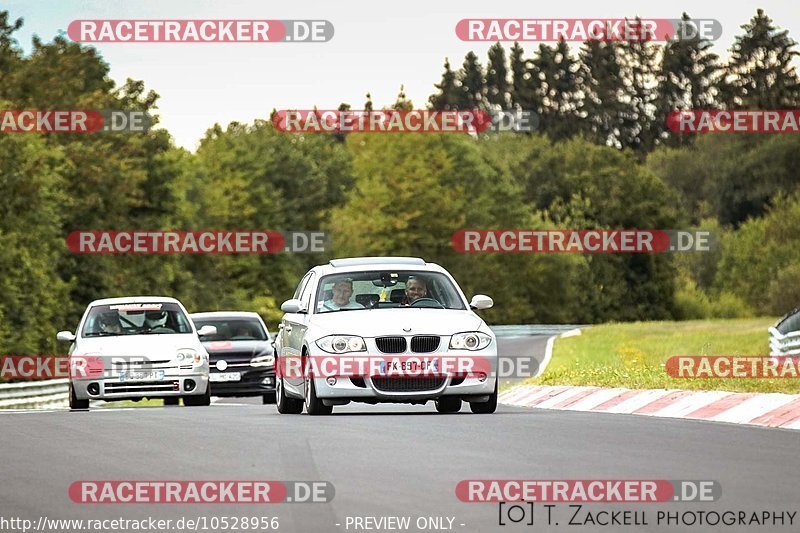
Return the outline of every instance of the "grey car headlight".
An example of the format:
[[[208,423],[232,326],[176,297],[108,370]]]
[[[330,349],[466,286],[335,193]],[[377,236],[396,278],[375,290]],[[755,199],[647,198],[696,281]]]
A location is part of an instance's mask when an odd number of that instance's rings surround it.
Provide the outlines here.
[[[326,352],[338,354],[350,352],[355,352],[366,351],[365,341],[360,336],[336,335],[331,335],[320,339],[316,341],[317,346]]]
[[[481,350],[489,345],[492,340],[491,336],[481,332],[465,332],[456,334],[451,337],[449,348],[452,349],[461,349],[473,351]]]
[[[270,367],[274,366],[274,362],[275,360],[274,355],[270,354],[268,355],[263,355],[252,358],[250,362],[250,366],[255,367]]]

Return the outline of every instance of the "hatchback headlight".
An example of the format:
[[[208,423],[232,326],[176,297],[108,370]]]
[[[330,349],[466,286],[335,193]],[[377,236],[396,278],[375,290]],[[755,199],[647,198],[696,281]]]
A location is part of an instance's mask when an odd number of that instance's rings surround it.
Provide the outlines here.
[[[491,336],[481,332],[465,332],[452,335],[449,347],[451,349],[460,349],[474,351],[480,350],[487,347],[492,342],[492,338]]]
[[[274,362],[275,360],[274,355],[270,354],[271,355],[265,355],[259,356],[252,358],[250,362],[250,366],[255,367],[270,367],[274,366]]]
[[[181,349],[177,351],[177,359],[179,363],[187,364],[191,363],[195,365],[200,365],[203,361],[203,356],[194,349]]]
[[[326,352],[338,354],[352,352],[366,351],[366,347],[364,339],[358,336],[336,335],[331,335],[320,339],[316,342],[317,346]]]

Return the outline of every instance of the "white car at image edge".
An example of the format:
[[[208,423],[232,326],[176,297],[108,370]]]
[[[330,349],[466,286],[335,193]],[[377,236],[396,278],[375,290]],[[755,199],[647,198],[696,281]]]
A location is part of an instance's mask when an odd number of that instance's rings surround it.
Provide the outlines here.
[[[475,295],[469,302],[447,269],[419,258],[399,257],[364,257],[332,260],[327,264],[312,268],[301,280],[292,299],[285,301],[281,308],[285,312],[276,337],[276,368],[280,368],[276,381],[277,406],[280,413],[297,414],[305,408],[310,415],[328,415],[335,405],[344,405],[351,402],[423,404],[433,399],[440,413],[458,412],[466,400],[474,413],[493,413],[497,404],[497,345],[494,333],[473,310],[487,309],[493,305],[492,299],[484,295]],[[308,368],[316,357],[373,356],[389,359],[389,365],[395,364],[390,358],[433,360],[433,364],[456,354],[467,354],[490,365],[487,371],[460,375],[446,372],[420,377],[408,377],[381,373],[361,376],[290,372],[285,369]]]

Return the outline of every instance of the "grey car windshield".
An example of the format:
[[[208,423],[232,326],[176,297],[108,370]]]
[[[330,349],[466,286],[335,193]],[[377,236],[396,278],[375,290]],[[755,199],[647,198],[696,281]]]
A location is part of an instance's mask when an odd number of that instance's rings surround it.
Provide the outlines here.
[[[148,334],[184,334],[193,332],[188,318],[177,304],[160,302],[152,303],[126,303],[96,306],[91,308],[84,324],[82,335],[86,337],[114,336]]]
[[[315,304],[317,313],[371,309],[400,308],[408,309],[423,308],[464,310],[465,306],[458,292],[448,277],[441,273],[425,271],[364,271],[329,275],[322,278],[318,286]]]
[[[215,326],[217,330],[216,334],[203,337],[203,341],[237,341],[241,340],[250,341],[256,340],[261,341],[269,340],[268,335],[258,320],[254,318],[230,317],[217,317],[213,318],[199,318],[193,319],[197,329],[207,325]]]

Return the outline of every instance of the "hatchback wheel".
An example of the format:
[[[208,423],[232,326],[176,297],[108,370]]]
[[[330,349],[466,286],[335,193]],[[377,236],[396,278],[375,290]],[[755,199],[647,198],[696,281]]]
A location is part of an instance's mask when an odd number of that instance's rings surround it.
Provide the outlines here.
[[[71,410],[89,410],[89,399],[81,400],[77,399],[72,383],[70,383],[68,388],[69,396],[69,406]]]
[[[210,387],[207,386],[206,391],[204,395],[196,396],[184,396],[183,399],[184,406],[209,406],[211,402]]]

